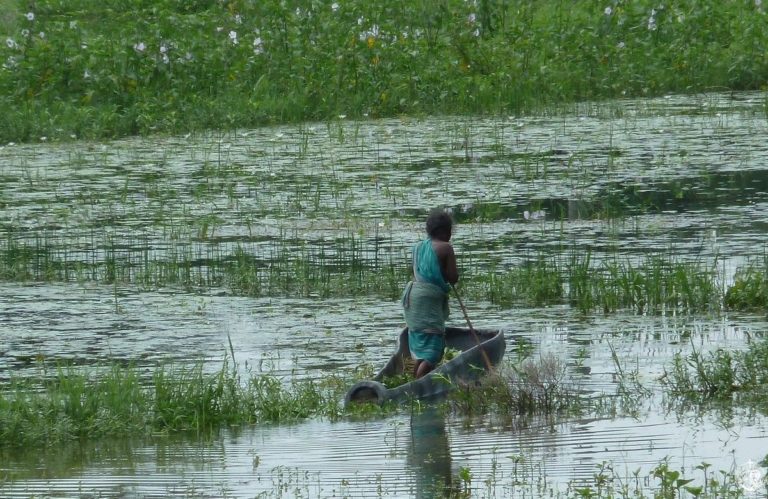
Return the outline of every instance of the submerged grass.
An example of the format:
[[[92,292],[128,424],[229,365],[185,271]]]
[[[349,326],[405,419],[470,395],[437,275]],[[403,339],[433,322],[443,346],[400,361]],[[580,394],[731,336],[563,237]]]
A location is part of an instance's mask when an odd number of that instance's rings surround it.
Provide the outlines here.
[[[86,249],[37,237],[33,240],[18,239],[10,232],[0,243],[0,280],[16,282],[90,282],[127,285],[148,289],[175,286],[189,290],[219,288],[243,296],[342,297],[369,295],[392,300],[398,298],[404,285],[410,278],[406,257],[394,258],[394,254],[381,258],[378,238],[373,243],[352,235],[339,238],[326,245],[309,245],[294,238],[276,239],[267,244],[237,243],[230,252],[221,245],[191,244],[173,247],[160,254],[146,241],[119,245],[109,241],[105,247]],[[573,250],[567,260],[556,255],[537,255],[516,266],[503,268],[493,265],[478,266],[465,272],[460,283],[461,291],[471,299],[486,301],[500,306],[569,304],[585,313],[597,311],[611,313],[620,310],[633,310],[639,314],[691,313],[698,312],[718,313],[726,306],[737,307],[736,297],[755,286],[739,278],[724,299],[716,263],[681,261],[667,253],[648,255],[639,263],[627,257],[616,256],[599,263],[594,262],[589,254],[580,254]],[[747,272],[748,282],[759,281],[764,274]],[[751,298],[755,306],[763,303]]]
[[[650,498],[659,499],[688,497],[717,499],[722,498],[743,498],[747,493],[756,491],[745,488],[744,478],[733,470],[710,470],[711,465],[703,462],[692,469],[695,474],[686,474],[684,469],[676,469],[670,464],[669,459],[664,459],[647,474],[641,474],[639,469],[630,474],[618,472],[612,463],[604,462],[597,466],[593,480],[588,483],[570,483],[566,497],[627,499],[634,498]],[[702,479],[698,480],[698,474],[704,475]],[[758,490],[762,484],[756,483]],[[768,481],[765,488],[768,490]]]
[[[725,296],[725,303],[729,308],[737,310],[764,310],[768,309],[768,257],[763,257],[762,262],[752,262],[740,269],[735,276],[734,283],[728,290]]]
[[[443,0],[438,4],[424,0],[395,4],[362,1],[262,1],[194,2],[131,0],[41,0],[31,3],[5,1],[0,24],[0,105],[5,111],[0,127],[0,142],[102,137],[197,129],[246,127],[264,123],[403,114],[512,113],[569,101],[720,89],[757,89],[768,80],[764,7],[758,2],[682,1],[662,6],[651,0],[599,3],[592,0],[523,2]]]
[[[468,294],[474,298],[502,305],[521,303],[536,306],[567,303],[585,313],[597,311],[609,313],[621,310],[633,310],[639,314],[662,314],[673,311],[692,312],[720,312],[723,308],[723,298],[717,266],[713,263],[681,261],[666,253],[645,256],[639,263],[628,257],[613,257],[596,264],[589,253],[572,251],[565,263],[562,258],[538,256],[506,271],[470,276],[464,286],[468,287]]]
[[[0,446],[50,445],[81,438],[124,437],[146,437],[160,433],[183,431],[204,433],[224,426],[291,422],[311,417],[339,418],[343,411],[341,404],[344,389],[349,385],[339,378],[330,377],[321,381],[301,380],[283,380],[270,374],[253,374],[243,377],[225,360],[220,370],[206,373],[202,361],[190,366],[159,366],[148,379],[138,368],[115,365],[89,372],[83,368],[60,367],[52,374],[42,372],[39,379],[15,379],[0,391]]]
[[[720,347],[706,355],[694,349],[688,356],[677,353],[669,370],[666,370],[661,380],[666,391],[673,401],[694,402],[701,404],[710,403],[725,403],[756,408],[764,412],[768,412],[768,339],[765,338],[751,342],[746,351],[731,351]]]
[[[469,415],[492,413],[505,417],[526,416],[541,414],[550,416],[585,410],[594,404],[579,389],[576,383],[567,376],[566,365],[559,359],[550,354],[536,359],[528,358],[515,362],[507,362],[501,365],[497,371],[485,377],[477,385],[465,386],[460,385],[451,395],[449,401],[452,408],[460,414]]]

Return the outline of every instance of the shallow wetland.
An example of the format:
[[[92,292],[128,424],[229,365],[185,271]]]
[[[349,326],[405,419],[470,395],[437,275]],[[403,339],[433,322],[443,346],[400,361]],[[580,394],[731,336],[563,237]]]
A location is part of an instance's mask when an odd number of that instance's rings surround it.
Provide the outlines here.
[[[475,327],[504,329],[508,336],[507,358],[512,362],[524,344],[532,359],[552,354],[565,364],[567,381],[596,406],[579,414],[511,416],[409,408],[375,417],[312,418],[294,423],[221,428],[203,437],[179,435],[69,442],[49,450],[0,447],[0,495],[5,497],[52,496],[412,497],[438,484],[472,497],[589,496],[621,483],[650,496],[665,485],[664,463],[702,487],[715,474],[748,497],[764,497],[768,420],[759,407],[681,405],[669,400],[659,380],[677,353],[743,350],[766,334],[766,310],[736,311],[722,305],[737,273],[755,264],[762,270],[768,241],[768,127],[764,92],[681,96],[581,104],[539,116],[410,118],[358,122],[348,120],[184,136],[0,146],[0,383],[41,376],[44,367],[73,364],[86,370],[116,362],[150,373],[159,365],[201,362],[214,373],[232,351],[238,367],[291,380],[346,376],[351,383],[360,364],[379,367],[392,351],[402,320],[397,298],[407,278],[409,246],[421,236],[424,216],[433,205],[451,208],[458,224],[454,235],[465,302]],[[675,279],[652,281],[653,270],[676,271]],[[454,302],[451,323],[462,325],[462,315]]]

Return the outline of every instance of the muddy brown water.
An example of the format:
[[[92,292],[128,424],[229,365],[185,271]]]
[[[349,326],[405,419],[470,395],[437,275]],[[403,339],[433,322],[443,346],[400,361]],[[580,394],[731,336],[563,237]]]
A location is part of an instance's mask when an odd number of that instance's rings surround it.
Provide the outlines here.
[[[334,240],[356,234],[367,258],[404,259],[410,244],[420,236],[423,215],[430,206],[451,206],[458,223],[454,244],[464,264],[512,266],[540,250],[557,251],[562,245],[590,250],[597,258],[618,253],[637,260],[654,251],[669,251],[682,259],[719,262],[728,281],[737,267],[765,253],[768,203],[768,148],[764,93],[683,96],[580,105],[571,111],[543,117],[453,118],[312,124],[186,137],[132,139],[110,142],[0,146],[0,237],[27,242],[42,239],[75,259],[99,260],[109,244],[147,248],[160,257],[176,248],[227,253],[237,244],[266,255],[284,241],[334,251]],[[486,303],[468,303],[475,327],[502,327],[511,338],[529,338],[536,354],[552,353],[567,362],[570,377],[591,394],[614,393],[618,387],[612,349],[652,392],[629,416],[555,420],[536,418],[516,424],[433,413],[397,415],[375,421],[319,421],[231,430],[205,441],[179,437],[150,441],[85,442],[48,452],[38,449],[1,451],[0,494],[4,497],[188,497],[334,497],[428,497],[431,483],[471,488],[474,496],[539,496],[550,487],[564,492],[569,482],[589,480],[607,462],[621,476],[646,475],[664,459],[701,483],[701,462],[745,477],[768,452],[768,419],[738,408],[730,414],[666,413],[657,380],[676,352],[742,347],[768,330],[765,317],[741,314],[638,316],[630,313],[584,316],[567,307],[501,309]],[[86,283],[0,282],[0,380],[37,373],[39,360],[92,365],[118,358],[149,369],[157,363],[203,360],[217,370],[231,339],[237,360],[282,376],[320,377],[367,362],[379,366],[391,352],[402,320],[397,303],[370,297],[325,300],[234,297],[219,288],[188,293],[171,287],[151,291]],[[462,482],[462,469],[471,470],[471,483]],[[456,307],[451,321],[460,326],[462,318]]]

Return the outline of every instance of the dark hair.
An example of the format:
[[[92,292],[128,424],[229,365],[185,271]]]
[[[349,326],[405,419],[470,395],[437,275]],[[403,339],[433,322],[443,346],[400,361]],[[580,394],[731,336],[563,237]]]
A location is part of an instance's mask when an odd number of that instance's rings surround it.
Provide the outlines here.
[[[442,230],[446,230],[450,231],[452,229],[453,219],[449,213],[441,209],[433,209],[429,214],[426,223],[426,232],[431,237]]]

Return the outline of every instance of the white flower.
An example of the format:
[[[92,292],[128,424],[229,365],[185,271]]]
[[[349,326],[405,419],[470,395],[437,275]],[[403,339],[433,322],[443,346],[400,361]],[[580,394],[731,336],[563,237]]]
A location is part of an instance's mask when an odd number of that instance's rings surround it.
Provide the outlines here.
[[[476,14],[473,12],[468,15],[468,22],[471,23],[475,23],[476,21]]]
[[[161,59],[164,64],[169,64],[170,60],[167,54],[165,53],[163,53]]]
[[[32,21],[35,19],[35,14],[32,12],[28,12],[25,16],[27,20],[31,22]]]
[[[380,31],[378,25],[373,25],[369,30],[361,32],[359,35],[359,41],[365,41],[371,38],[375,39],[379,37]]]
[[[233,30],[231,31],[230,31],[228,35],[233,44],[238,44],[237,33],[237,32]]]
[[[30,32],[27,28],[21,30],[21,32],[22,36],[26,38],[29,37],[30,33]]]
[[[262,37],[258,37],[254,39],[253,43],[253,47],[254,53],[258,55],[263,53],[264,51],[263,42],[261,38]]]
[[[624,49],[626,45],[625,46],[625,42],[622,41],[617,44],[617,48],[622,49]]]
[[[240,14],[236,14],[235,16],[235,20],[236,24],[242,24],[242,16]]]
[[[364,22],[364,17],[359,17],[357,21],[357,23],[360,27]]]
[[[6,44],[8,48],[13,49],[17,48],[18,46],[16,42],[11,38],[7,38],[6,40]]]
[[[612,13],[612,8],[609,6],[604,9],[604,13],[606,16],[610,16]]]
[[[160,53],[163,54],[167,53],[168,49],[166,45],[161,45],[159,49]]]
[[[84,79],[89,79],[91,76],[91,74],[89,70],[87,69],[85,69],[83,76]]]
[[[133,47],[135,51],[140,52],[140,53],[145,51],[146,49],[146,44],[145,46],[144,42],[139,42],[135,44],[134,43]]]
[[[39,32],[39,34],[38,34],[41,39],[44,39],[45,37],[45,33],[43,32]]]
[[[11,69],[16,67],[17,65],[16,57],[10,56],[5,63],[1,66],[5,69]]]
[[[72,29],[76,29],[78,25],[77,26],[77,21],[73,20],[69,22],[69,28]]]
[[[656,13],[656,9],[652,9],[651,12],[650,16],[648,20],[648,24],[647,28],[651,31],[655,31],[657,28],[655,17]]]
[[[334,12],[338,11],[339,7],[339,4],[335,2],[331,5],[331,10]]]
[[[754,0],[755,5],[756,7],[760,7],[762,4],[762,0]]]
[[[479,28],[474,30],[473,34],[475,37],[479,37],[480,36],[480,32]]]

